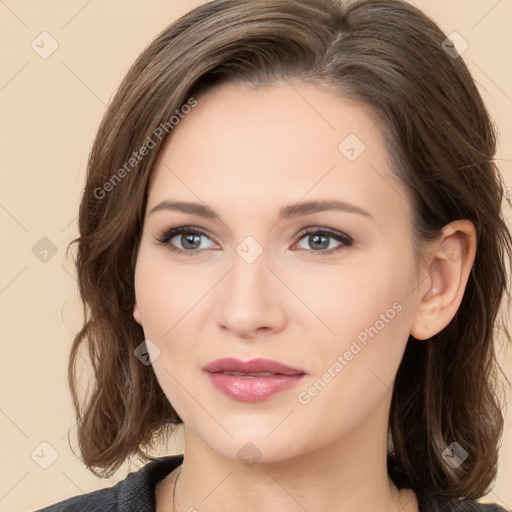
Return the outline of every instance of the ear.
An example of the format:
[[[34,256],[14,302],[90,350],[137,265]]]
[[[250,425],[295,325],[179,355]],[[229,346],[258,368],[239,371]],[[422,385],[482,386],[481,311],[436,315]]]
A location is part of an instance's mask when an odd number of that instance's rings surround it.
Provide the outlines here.
[[[142,326],[142,321],[140,315],[140,314],[137,303],[135,301],[133,311],[133,316],[135,320],[138,324]]]
[[[476,231],[472,222],[468,220],[457,220],[445,226],[440,237],[434,244],[431,253],[429,250],[428,274],[419,287],[419,295],[421,299],[417,306],[412,320],[410,332],[413,337],[419,340],[424,340],[430,338],[446,327],[454,317],[460,305],[476,254]]]

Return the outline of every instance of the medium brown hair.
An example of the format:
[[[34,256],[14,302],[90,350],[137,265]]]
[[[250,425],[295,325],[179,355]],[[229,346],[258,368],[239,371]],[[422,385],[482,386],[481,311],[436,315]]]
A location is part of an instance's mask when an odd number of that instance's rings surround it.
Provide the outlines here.
[[[507,296],[507,265],[512,259],[512,239],[501,212],[503,184],[495,163],[496,135],[487,110],[464,62],[443,50],[444,33],[422,12],[401,0],[365,0],[350,2],[331,0],[215,0],[192,10],[165,29],[136,60],[121,84],[102,121],[89,157],[86,182],[79,212],[76,264],[85,320],[74,340],[69,361],[69,381],[77,414],[79,447],[85,464],[97,475],[110,476],[129,457],[137,455],[147,460],[147,450],[183,423],[161,390],[151,366],[142,365],[133,352],[145,337],[142,328],[134,321],[134,270],[141,236],[151,170],[165,137],[155,137],[155,129],[166,124],[193,97],[200,101],[201,93],[219,84],[236,83],[257,87],[285,80],[310,84],[333,91],[378,115],[397,177],[407,186],[414,210],[413,224],[416,247],[438,235],[443,226],[457,219],[471,219],[477,231],[477,254],[460,308],[449,325],[427,342],[410,337],[395,380],[390,413],[390,450],[387,469],[396,484],[445,496],[477,498],[487,493],[496,476],[499,444],[504,422],[496,387],[499,376],[495,342],[501,302]],[[86,397],[80,398],[76,368],[80,347],[87,348],[94,375]],[[455,470],[443,461],[442,452],[456,440],[470,456]],[[507,341],[511,339],[503,321],[499,331]],[[139,149],[149,148],[142,157]]]

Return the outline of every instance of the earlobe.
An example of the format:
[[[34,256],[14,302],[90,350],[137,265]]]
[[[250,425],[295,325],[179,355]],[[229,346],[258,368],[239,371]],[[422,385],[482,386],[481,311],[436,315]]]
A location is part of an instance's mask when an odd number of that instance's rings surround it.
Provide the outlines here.
[[[134,303],[133,314],[133,316],[135,320],[138,324],[142,326],[142,322],[141,319],[140,314],[137,303]]]
[[[441,236],[435,245],[432,259],[428,268],[428,276],[423,281],[424,285],[420,289],[420,300],[411,324],[411,335],[415,338],[421,340],[429,339],[447,326],[455,315],[461,303],[476,253],[476,233],[473,223],[468,220],[459,220],[451,223],[444,227]]]

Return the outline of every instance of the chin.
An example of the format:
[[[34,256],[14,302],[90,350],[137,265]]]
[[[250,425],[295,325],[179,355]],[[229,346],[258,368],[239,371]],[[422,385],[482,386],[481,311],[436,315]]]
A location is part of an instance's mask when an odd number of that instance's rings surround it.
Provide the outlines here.
[[[271,463],[280,462],[308,452],[311,448],[307,448],[308,444],[302,435],[300,439],[294,440],[290,431],[283,430],[282,436],[278,436],[275,431],[269,437],[268,433],[271,429],[258,429],[254,424],[252,428],[233,430],[228,429],[233,438],[224,433],[215,439],[210,438],[203,438],[210,448],[220,455],[228,459],[239,461],[248,468],[257,463]],[[293,430],[298,433],[298,428]]]

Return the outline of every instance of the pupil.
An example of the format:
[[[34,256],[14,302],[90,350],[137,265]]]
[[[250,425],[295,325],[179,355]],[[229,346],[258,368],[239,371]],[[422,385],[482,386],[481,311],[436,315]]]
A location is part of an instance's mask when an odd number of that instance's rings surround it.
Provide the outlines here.
[[[320,245],[324,245],[325,246],[320,248],[325,249],[327,248],[329,244],[328,241],[328,237],[321,235],[315,234],[317,235],[311,235],[309,239],[313,241],[313,245],[316,244],[320,243]],[[318,241],[322,239],[324,240],[324,243],[322,244],[323,243]]]
[[[186,235],[183,235],[182,238],[182,242],[185,241],[183,244],[186,248],[188,244],[194,245],[194,239],[196,239],[196,244],[198,243],[199,235],[195,234],[190,234]],[[195,247],[187,247],[192,249],[197,248]]]

